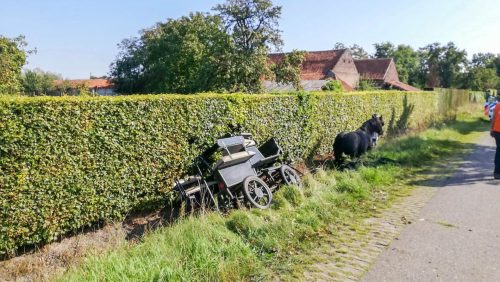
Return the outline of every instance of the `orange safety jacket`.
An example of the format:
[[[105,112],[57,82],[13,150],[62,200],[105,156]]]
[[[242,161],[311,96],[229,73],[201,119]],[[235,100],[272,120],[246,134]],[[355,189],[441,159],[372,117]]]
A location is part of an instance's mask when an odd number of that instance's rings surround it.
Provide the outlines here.
[[[500,104],[498,104],[495,108],[493,112],[492,124],[491,131],[498,132],[500,133]]]

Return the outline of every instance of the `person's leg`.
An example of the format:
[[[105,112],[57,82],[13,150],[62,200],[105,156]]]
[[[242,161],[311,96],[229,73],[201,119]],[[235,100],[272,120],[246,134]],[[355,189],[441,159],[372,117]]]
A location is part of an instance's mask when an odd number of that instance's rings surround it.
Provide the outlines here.
[[[495,168],[494,173],[496,174],[500,174],[500,133],[496,133],[494,137],[496,141],[496,146],[495,163]]]

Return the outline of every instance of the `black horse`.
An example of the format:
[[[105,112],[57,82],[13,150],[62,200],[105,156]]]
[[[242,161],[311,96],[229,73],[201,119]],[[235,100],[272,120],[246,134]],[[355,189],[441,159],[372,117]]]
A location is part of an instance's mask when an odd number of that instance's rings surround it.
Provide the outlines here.
[[[333,147],[335,159],[335,163],[338,165],[342,164],[344,160],[344,154],[349,156],[352,158],[358,158],[376,145],[377,137],[383,135],[383,130],[384,122],[382,116],[378,117],[375,113],[371,119],[366,121],[359,129],[353,132],[341,132],[336,136]]]

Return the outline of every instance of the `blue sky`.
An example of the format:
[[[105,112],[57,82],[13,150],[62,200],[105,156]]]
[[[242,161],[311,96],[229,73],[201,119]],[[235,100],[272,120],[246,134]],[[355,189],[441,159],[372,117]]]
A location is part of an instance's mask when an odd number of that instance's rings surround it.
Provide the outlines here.
[[[467,50],[469,54],[480,52],[488,52],[500,53],[500,0],[368,0],[362,1],[312,0],[305,1],[291,0],[275,0],[275,3],[283,6],[281,26],[285,43],[284,50],[300,49],[305,50],[330,50],[336,42],[357,43],[372,52],[372,43],[386,41],[420,47],[429,43],[454,41],[460,48]],[[36,55],[30,56],[27,68],[38,68],[62,74],[66,78],[87,78],[91,72],[94,75],[106,75],[118,51],[117,45],[122,39],[136,35],[139,30],[169,18],[177,18],[192,11],[209,11],[214,5],[223,1],[202,0],[99,0],[2,0],[0,15],[0,35],[11,37],[21,34],[25,35],[31,47],[36,47],[38,51]]]

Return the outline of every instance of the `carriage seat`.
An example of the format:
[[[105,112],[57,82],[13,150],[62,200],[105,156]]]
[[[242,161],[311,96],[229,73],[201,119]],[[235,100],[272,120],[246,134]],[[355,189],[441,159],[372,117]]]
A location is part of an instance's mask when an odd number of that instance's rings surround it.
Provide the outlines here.
[[[221,169],[230,166],[238,164],[246,161],[252,158],[255,154],[255,152],[242,151],[224,156],[218,161],[216,163],[214,167],[214,170]]]

